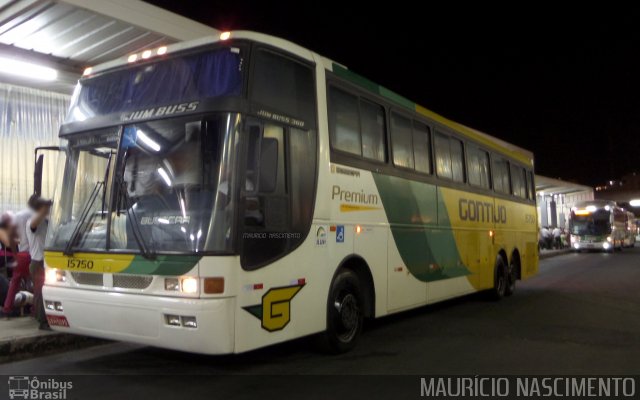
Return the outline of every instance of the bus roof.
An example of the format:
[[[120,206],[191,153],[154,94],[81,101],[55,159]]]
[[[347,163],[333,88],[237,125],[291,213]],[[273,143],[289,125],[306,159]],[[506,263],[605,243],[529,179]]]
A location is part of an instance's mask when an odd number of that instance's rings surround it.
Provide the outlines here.
[[[387,99],[395,104],[424,116],[453,130],[491,149],[516,160],[530,167],[534,166],[533,153],[529,151],[477,130],[448,119],[415,103],[408,99],[351,71],[346,67],[296,44],[280,38],[264,34],[248,31],[223,32],[220,36],[209,36],[198,39],[165,46],[161,46],[163,50],[162,54],[176,52],[222,41],[228,39],[245,39],[264,43],[287,51],[307,60],[315,62],[320,61],[327,70],[331,71],[340,77],[364,89]],[[91,75],[154,56],[152,50],[146,58],[143,54],[145,50],[134,54],[85,69],[85,75]]]
[[[607,200],[585,200],[587,201],[582,201],[576,202],[575,207],[576,208],[584,208],[588,206],[593,206],[599,208],[603,208],[606,206],[614,207],[618,207],[616,202]]]

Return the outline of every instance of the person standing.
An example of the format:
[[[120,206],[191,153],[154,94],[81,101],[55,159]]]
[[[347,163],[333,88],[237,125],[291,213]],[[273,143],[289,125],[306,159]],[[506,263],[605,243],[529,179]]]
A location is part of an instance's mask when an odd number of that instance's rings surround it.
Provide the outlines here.
[[[31,258],[31,262],[29,268],[34,287],[34,297],[35,317],[39,324],[39,329],[44,330],[50,330],[46,317],[42,295],[42,288],[44,284],[44,278],[45,274],[44,267],[44,246],[48,222],[48,216],[52,202],[42,198],[38,197],[33,200],[33,205],[34,213],[28,220],[26,226],[26,234],[29,245],[29,253]]]
[[[29,252],[29,246],[26,229],[27,221],[32,217],[33,213],[33,201],[37,200],[38,196],[36,195],[32,195],[28,203],[28,207],[18,212],[14,215],[13,220],[17,230],[19,240],[18,249],[19,252]]]
[[[6,267],[11,267],[11,277],[5,299],[0,296],[0,301],[3,301],[3,307],[2,311],[5,318],[9,318],[12,315],[15,296],[19,292],[21,285],[29,279],[29,271],[30,257],[27,251],[18,251],[19,246],[18,241],[19,234],[15,216],[7,218],[3,217],[0,226],[0,231],[3,231],[5,237],[9,239],[8,244],[0,233],[0,242],[3,248],[4,255],[5,259],[9,258],[13,261]],[[26,220],[24,222],[26,227]]]
[[[562,247],[562,240],[561,235],[562,237],[562,232],[560,228],[556,226],[553,230],[552,232],[553,240],[553,247],[557,249],[563,248]]]

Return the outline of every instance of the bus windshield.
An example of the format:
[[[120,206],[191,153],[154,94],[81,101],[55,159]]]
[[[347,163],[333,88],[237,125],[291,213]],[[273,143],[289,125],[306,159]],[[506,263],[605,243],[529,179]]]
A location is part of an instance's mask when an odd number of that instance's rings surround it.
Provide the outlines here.
[[[204,251],[223,252],[230,251],[232,238],[233,196],[232,174],[234,135],[239,122],[239,115],[230,112],[150,121],[121,126],[114,132],[91,132],[77,138],[69,139],[67,162],[61,187],[67,188],[55,202],[48,246],[74,252],[81,249],[115,249],[153,253],[172,252],[190,253]]]
[[[605,235],[611,233],[610,211],[602,210],[598,210],[587,215],[578,215],[572,214],[570,224],[570,233],[576,235],[591,235],[595,236],[600,235]]]
[[[73,97],[71,107],[65,123],[80,122],[94,118],[110,115],[116,115],[123,120],[165,116],[191,110],[196,104],[188,105],[187,102],[242,95],[243,69],[243,58],[240,47],[222,47],[205,52],[168,58],[162,57],[155,61],[102,74],[80,80]]]

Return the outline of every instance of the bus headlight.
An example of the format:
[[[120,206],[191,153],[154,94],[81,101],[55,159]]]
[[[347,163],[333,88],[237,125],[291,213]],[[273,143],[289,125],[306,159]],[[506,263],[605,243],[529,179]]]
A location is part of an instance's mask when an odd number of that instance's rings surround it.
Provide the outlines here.
[[[198,289],[198,281],[196,278],[190,277],[186,277],[188,278],[183,278],[181,281],[181,286],[182,292],[187,293],[196,293]]]
[[[45,282],[48,284],[54,284],[60,282],[65,282],[66,280],[66,271],[53,268],[48,268],[46,269],[45,278]]]
[[[612,242],[612,240],[611,236],[609,236],[606,238],[607,242]]]
[[[608,249],[612,246],[607,242],[606,242],[604,243],[603,244],[603,249],[607,250]]]

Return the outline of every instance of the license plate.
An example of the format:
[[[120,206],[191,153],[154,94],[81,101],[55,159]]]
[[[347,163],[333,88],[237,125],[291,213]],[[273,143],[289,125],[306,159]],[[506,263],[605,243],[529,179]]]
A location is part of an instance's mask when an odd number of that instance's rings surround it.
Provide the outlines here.
[[[54,326],[69,327],[68,319],[64,316],[51,315],[47,315],[47,320],[50,326]]]

